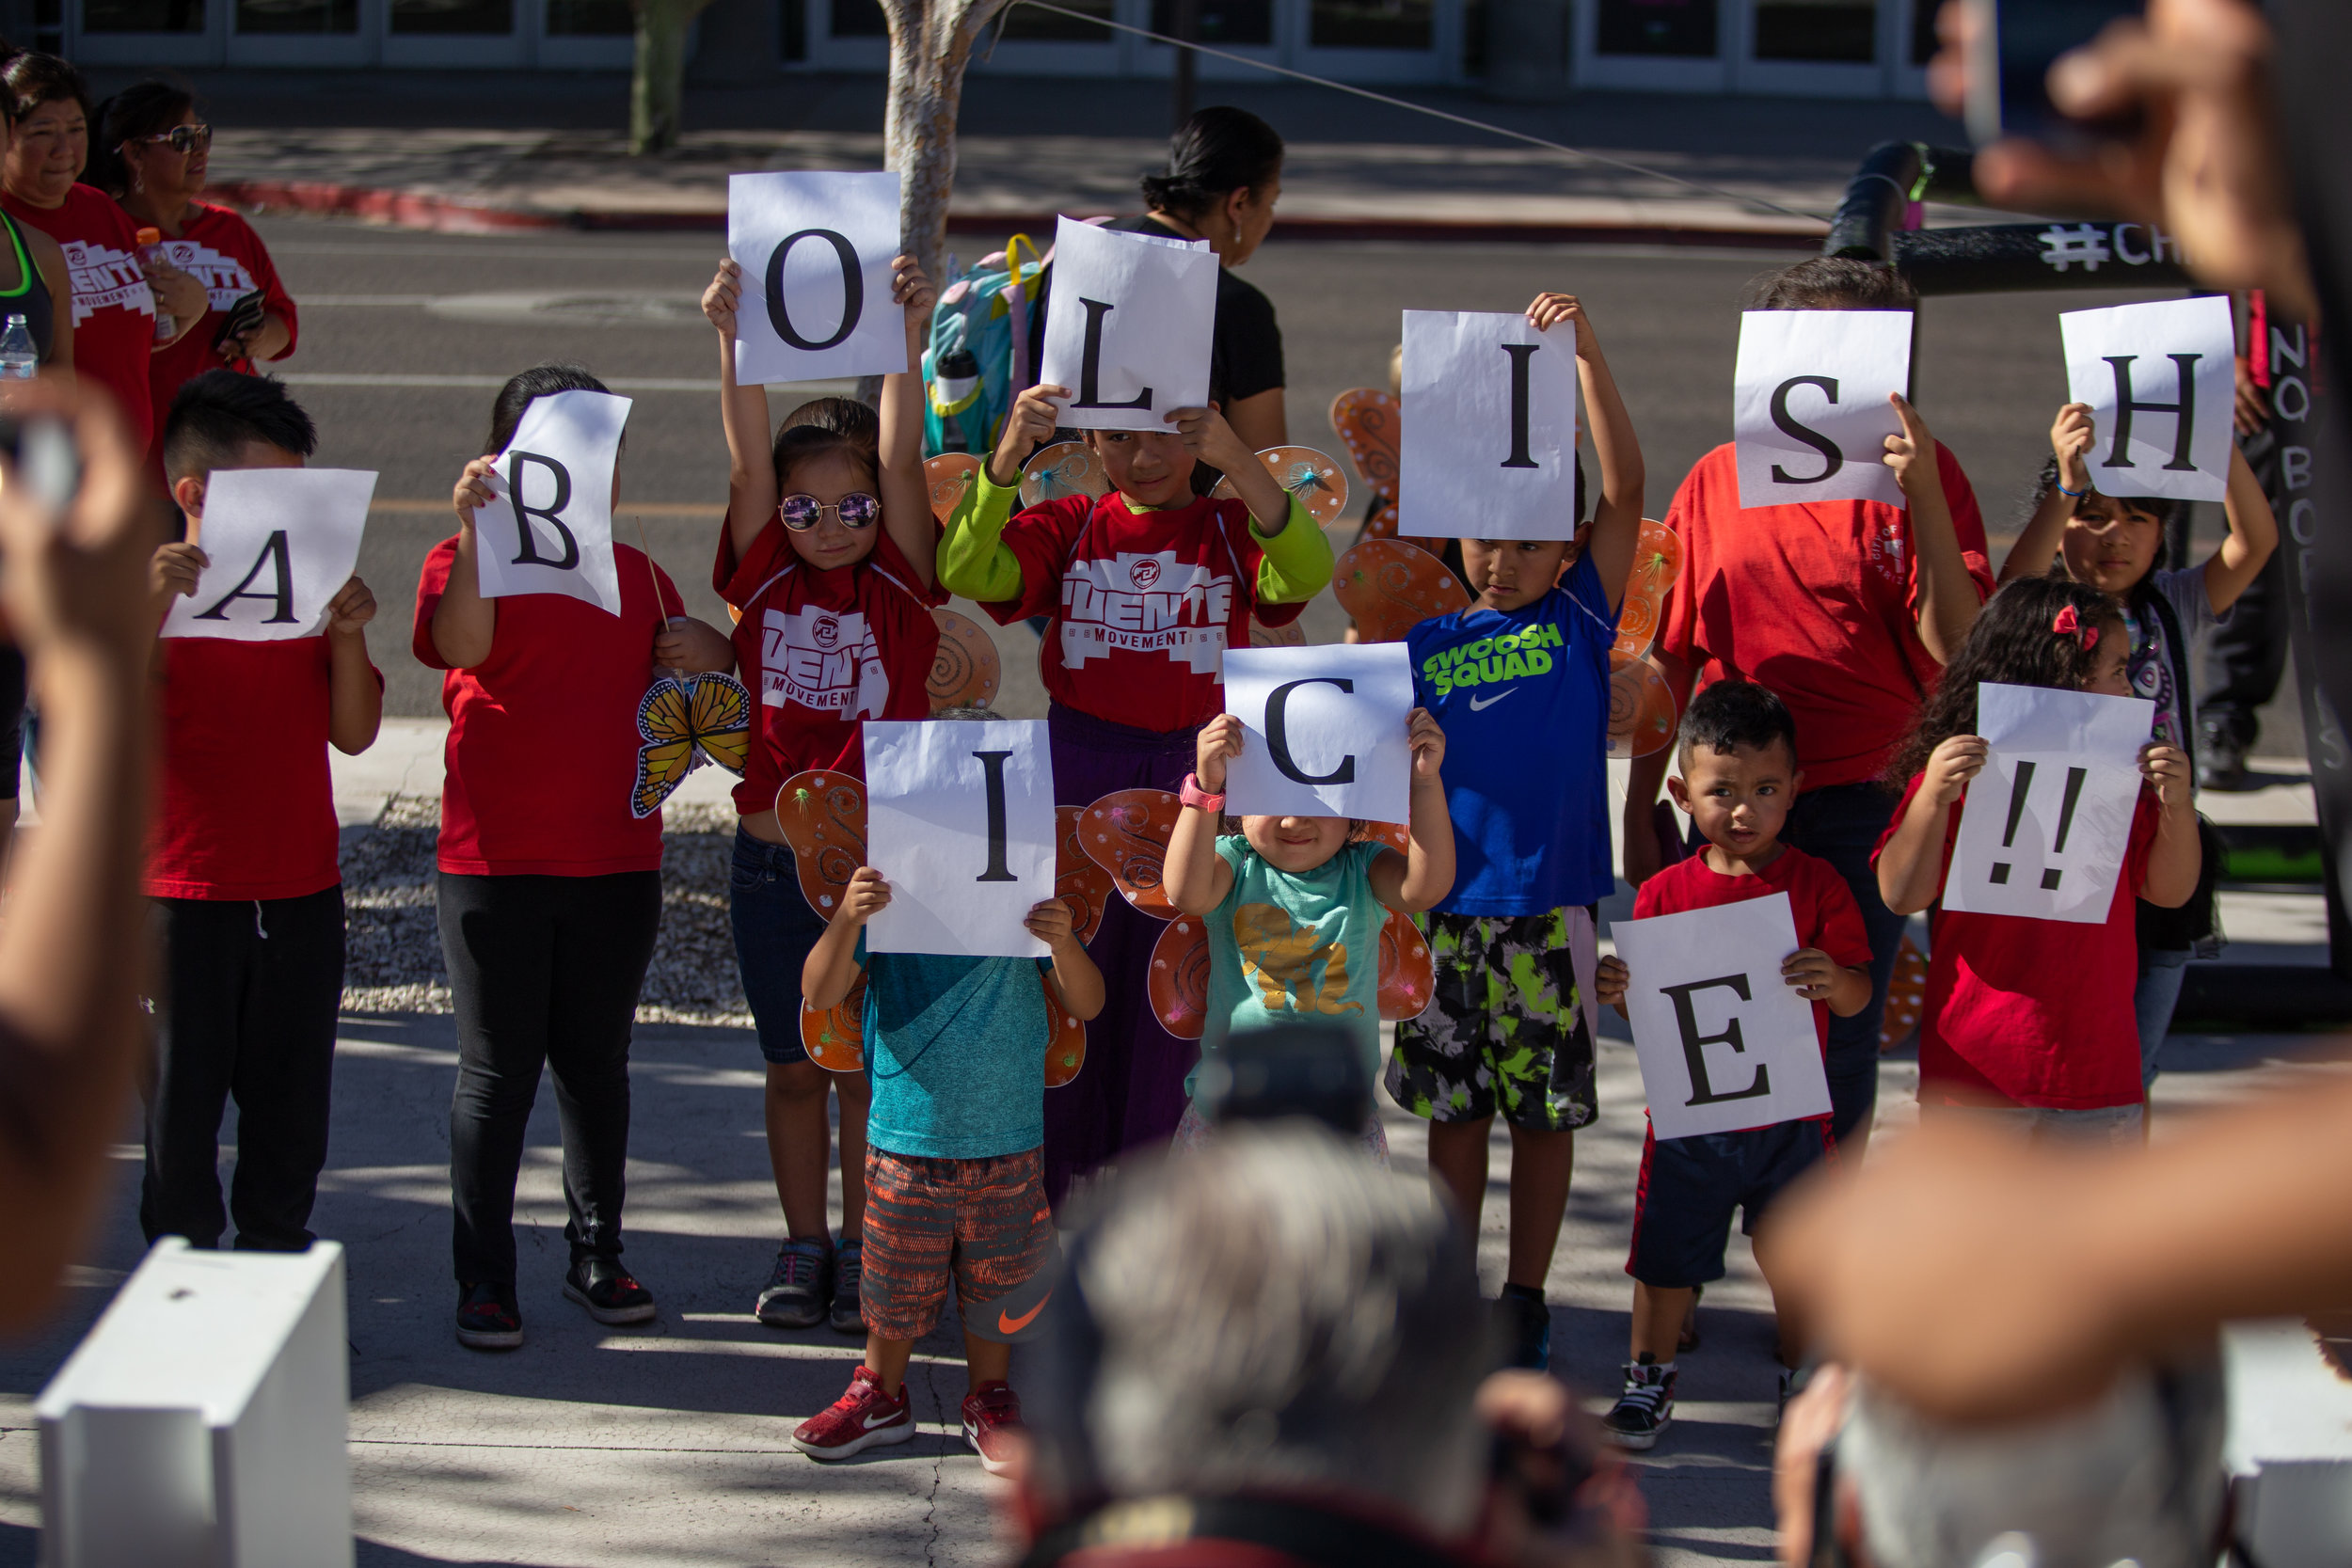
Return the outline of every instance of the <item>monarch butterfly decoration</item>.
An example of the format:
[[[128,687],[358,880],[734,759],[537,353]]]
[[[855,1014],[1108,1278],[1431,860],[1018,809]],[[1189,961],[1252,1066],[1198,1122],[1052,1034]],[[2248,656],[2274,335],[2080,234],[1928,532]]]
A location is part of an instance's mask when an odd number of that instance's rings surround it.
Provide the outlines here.
[[[640,703],[636,722],[643,742],[630,798],[632,816],[640,819],[654,816],[695,767],[707,760],[739,777],[744,770],[749,744],[750,701],[746,689],[731,676],[719,673],[669,673],[651,687]]]

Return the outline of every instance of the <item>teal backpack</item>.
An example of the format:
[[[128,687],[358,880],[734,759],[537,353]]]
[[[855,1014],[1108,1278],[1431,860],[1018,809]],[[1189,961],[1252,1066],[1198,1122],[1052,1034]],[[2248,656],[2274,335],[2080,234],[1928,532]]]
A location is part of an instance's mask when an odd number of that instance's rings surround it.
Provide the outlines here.
[[[1041,286],[1044,266],[1030,238],[1014,234],[1002,253],[990,255],[942,291],[935,307],[922,369],[926,387],[925,457],[954,451],[985,455],[994,445],[1014,401],[1036,378],[1030,359],[1030,317]],[[1025,264],[1019,260],[1025,249],[1031,260]]]

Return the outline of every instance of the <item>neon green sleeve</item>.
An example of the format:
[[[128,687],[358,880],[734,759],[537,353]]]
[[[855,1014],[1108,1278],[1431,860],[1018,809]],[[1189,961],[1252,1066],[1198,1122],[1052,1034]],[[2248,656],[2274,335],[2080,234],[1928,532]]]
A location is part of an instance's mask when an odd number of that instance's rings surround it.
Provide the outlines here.
[[[979,603],[1001,603],[1020,598],[1025,589],[1019,561],[1001,537],[1019,497],[1018,486],[1001,487],[992,483],[984,467],[970,485],[947,524],[937,551],[936,568],[940,583],[951,593]]]
[[[1262,603],[1286,604],[1306,602],[1330,583],[1334,574],[1334,555],[1326,533],[1294,495],[1283,528],[1270,536],[1260,532],[1253,517],[1250,531],[1263,552],[1257,574],[1257,598]]]

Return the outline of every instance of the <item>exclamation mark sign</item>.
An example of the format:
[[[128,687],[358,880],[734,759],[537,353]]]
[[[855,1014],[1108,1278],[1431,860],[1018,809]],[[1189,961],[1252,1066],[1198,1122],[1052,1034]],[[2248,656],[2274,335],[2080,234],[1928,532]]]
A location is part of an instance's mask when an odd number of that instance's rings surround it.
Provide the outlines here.
[[[2054,855],[2064,852],[2073,819],[2088,771],[2080,768],[2069,768],[2059,817],[2051,851]],[[2058,889],[2061,877],[2059,869],[2051,866],[2043,871],[2041,885],[2045,892]]]
[[[2002,847],[2006,849],[2011,847],[2025,810],[2036,767],[2034,762],[2021,760],[2016,767]],[[1991,867],[1990,879],[1993,884],[2007,884],[2011,868],[2010,863],[1996,862]]]

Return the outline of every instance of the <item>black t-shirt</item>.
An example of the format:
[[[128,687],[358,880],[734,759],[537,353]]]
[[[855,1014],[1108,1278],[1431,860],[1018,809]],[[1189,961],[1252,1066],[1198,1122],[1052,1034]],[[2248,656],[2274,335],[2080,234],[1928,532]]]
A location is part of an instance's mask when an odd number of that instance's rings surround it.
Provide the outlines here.
[[[1227,267],[1219,266],[1212,353],[1211,397],[1224,405],[1286,386],[1280,334],[1274,307],[1263,293]],[[1114,220],[1103,227],[1117,230],[1179,239],[1187,237],[1146,215]],[[1050,266],[1031,323],[1031,364],[1041,363],[1043,329],[1052,280]]]

